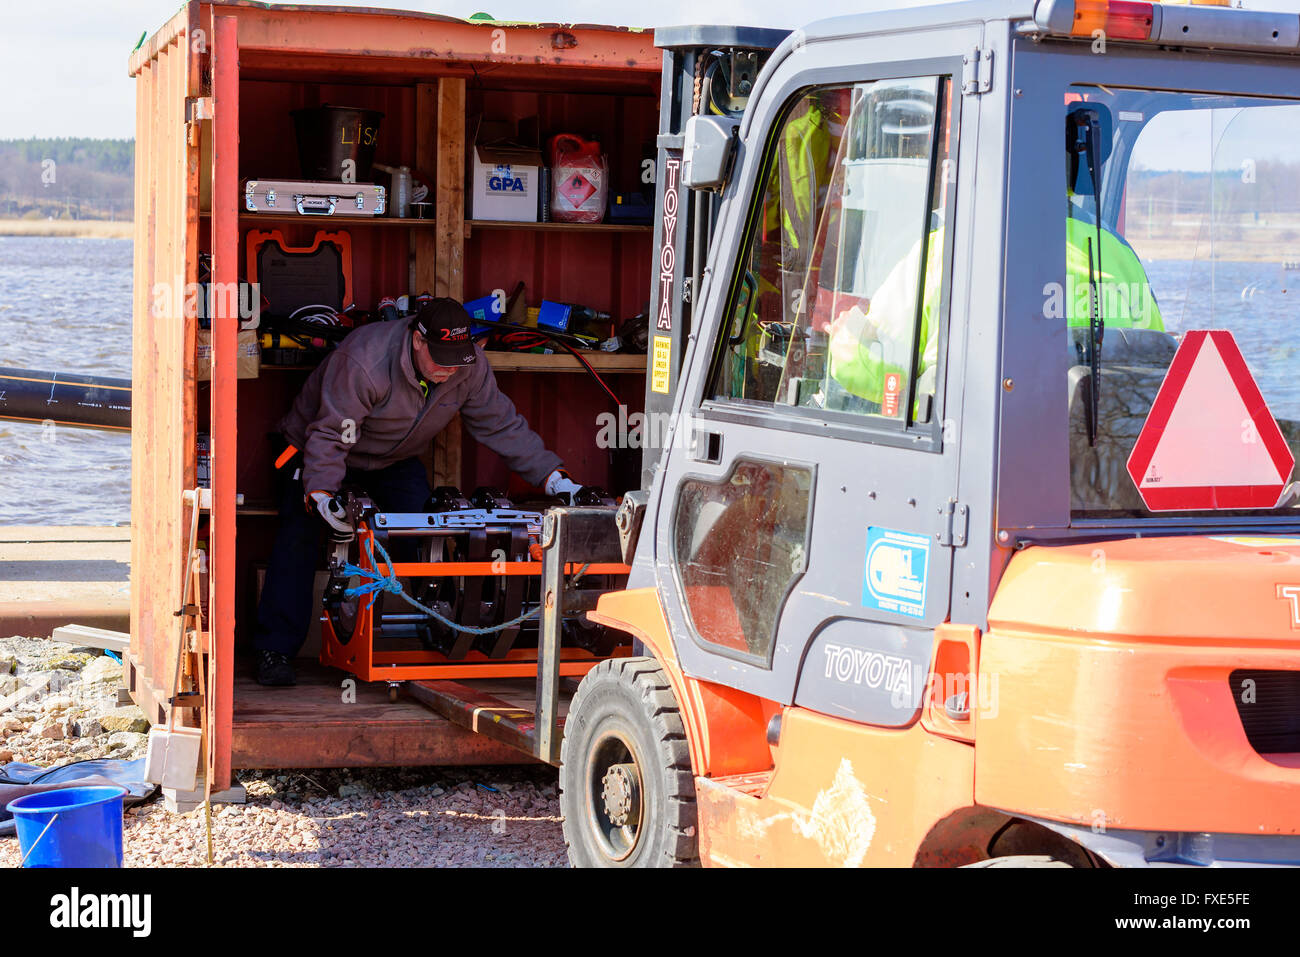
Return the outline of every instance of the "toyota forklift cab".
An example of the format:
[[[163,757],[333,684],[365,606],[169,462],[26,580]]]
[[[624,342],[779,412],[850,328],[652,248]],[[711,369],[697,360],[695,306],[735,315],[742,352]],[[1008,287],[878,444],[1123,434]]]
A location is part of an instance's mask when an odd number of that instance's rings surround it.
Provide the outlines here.
[[[626,590],[605,594],[591,618],[636,637],[639,656],[606,661],[587,674],[569,708],[562,748],[562,804],[571,859],[580,864],[952,865],[1021,863],[1084,866],[1300,863],[1300,667],[1300,517],[1290,475],[1300,440],[1292,319],[1300,214],[1293,185],[1300,168],[1300,20],[1295,15],[1095,0],[971,2],[834,19],[794,32],[776,47],[742,102],[719,108],[709,93],[707,48],[684,56],[682,34],[656,37],[683,83],[666,76],[659,149],[655,292],[647,412],[671,412],[660,447],[646,451],[646,491],[626,496],[618,521],[633,569]]]

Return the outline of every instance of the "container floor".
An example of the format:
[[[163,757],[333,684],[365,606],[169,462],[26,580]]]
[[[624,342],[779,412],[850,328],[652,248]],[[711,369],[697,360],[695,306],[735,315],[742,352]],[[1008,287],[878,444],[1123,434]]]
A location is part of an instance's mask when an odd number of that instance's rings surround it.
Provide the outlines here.
[[[295,660],[298,683],[293,687],[267,688],[255,683],[251,660],[241,660],[233,688],[232,768],[322,768],[384,766],[526,764],[534,761],[516,749],[460,727],[423,705],[404,696],[390,703],[386,683],[365,683],[308,659]]]

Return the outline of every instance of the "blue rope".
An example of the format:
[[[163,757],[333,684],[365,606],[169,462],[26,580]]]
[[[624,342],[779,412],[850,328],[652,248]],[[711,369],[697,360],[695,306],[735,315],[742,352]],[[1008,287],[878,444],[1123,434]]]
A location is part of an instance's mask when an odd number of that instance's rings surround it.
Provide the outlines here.
[[[417,609],[455,631],[479,635],[497,633],[517,626],[540,612],[540,606],[503,624],[486,627],[467,626],[453,621],[424,605],[405,592],[393,571],[393,564],[383,546],[371,536],[366,541],[366,551],[372,567],[368,569],[344,562],[342,572],[349,577],[355,576],[368,580],[363,584],[345,589],[344,596],[350,598],[374,594],[381,591],[396,595]],[[379,548],[380,556],[391,574],[383,575],[379,573],[372,546]]]

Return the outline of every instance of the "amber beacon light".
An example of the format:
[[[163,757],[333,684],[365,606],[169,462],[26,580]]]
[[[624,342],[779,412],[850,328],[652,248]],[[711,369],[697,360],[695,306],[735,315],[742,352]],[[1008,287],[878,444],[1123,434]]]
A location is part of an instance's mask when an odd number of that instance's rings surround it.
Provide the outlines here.
[[[1100,33],[1113,39],[1146,40],[1151,38],[1154,19],[1153,4],[1128,0],[1076,0],[1071,34],[1075,36],[1093,37]]]

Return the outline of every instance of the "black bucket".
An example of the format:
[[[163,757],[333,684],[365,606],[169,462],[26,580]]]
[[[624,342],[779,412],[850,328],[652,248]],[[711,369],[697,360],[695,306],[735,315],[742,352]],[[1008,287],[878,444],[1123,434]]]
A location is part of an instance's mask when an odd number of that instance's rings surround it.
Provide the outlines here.
[[[382,111],[325,105],[320,107],[293,110],[302,175],[306,180],[370,182]],[[344,165],[349,161],[353,164],[350,170]]]

